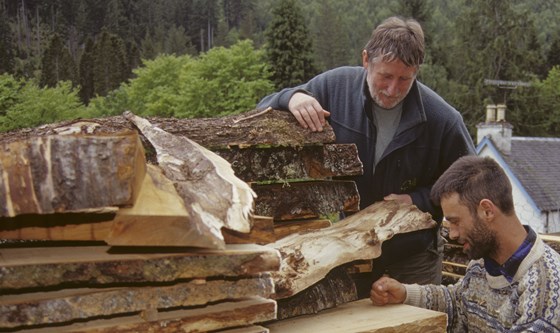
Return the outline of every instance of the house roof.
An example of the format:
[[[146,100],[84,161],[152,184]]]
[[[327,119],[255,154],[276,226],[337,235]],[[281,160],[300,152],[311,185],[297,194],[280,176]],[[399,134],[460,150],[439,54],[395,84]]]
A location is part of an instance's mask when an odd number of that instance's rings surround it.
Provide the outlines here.
[[[511,137],[511,150],[510,154],[505,154],[499,153],[501,157],[540,210],[545,211],[557,210],[560,209],[560,138],[522,137]],[[483,144],[494,144],[489,140],[483,140],[486,142],[481,142],[477,150],[480,151]],[[495,151],[500,152],[496,148]]]

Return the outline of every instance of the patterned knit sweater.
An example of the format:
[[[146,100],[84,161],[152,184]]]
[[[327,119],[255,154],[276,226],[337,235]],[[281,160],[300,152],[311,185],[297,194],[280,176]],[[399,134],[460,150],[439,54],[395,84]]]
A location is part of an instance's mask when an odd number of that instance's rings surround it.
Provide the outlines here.
[[[405,285],[407,292],[407,299],[404,303],[447,313],[448,319],[448,332],[456,333],[463,332],[560,332],[560,255],[538,238],[528,254],[521,263],[511,283],[503,276],[491,276],[486,272],[483,259],[470,261],[464,278],[454,285],[447,286],[425,285]]]

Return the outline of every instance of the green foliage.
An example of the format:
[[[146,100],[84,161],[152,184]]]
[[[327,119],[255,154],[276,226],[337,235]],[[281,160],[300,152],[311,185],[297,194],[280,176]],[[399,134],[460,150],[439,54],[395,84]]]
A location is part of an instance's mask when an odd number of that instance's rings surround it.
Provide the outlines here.
[[[273,91],[273,84],[266,78],[270,75],[265,64],[263,52],[254,49],[250,41],[241,41],[229,48],[217,47],[195,59],[189,56],[162,55],[153,60],[144,60],[144,66],[134,71],[136,77],[105,98],[91,100],[89,111],[91,115],[102,115],[121,114],[125,109],[144,116],[183,117],[213,117],[244,112],[252,109],[261,97]]]
[[[5,74],[0,76],[0,120],[0,131],[7,131],[20,128],[31,127],[35,127],[40,125],[84,116],[84,107],[80,102],[78,96],[78,91],[72,87],[71,82],[66,81],[62,81],[55,87],[51,88],[47,87],[41,88],[32,80],[27,81],[15,79],[12,75]]]
[[[267,41],[266,48],[268,61],[273,71],[272,79],[277,88],[281,88],[293,86],[300,84],[306,81],[316,74],[316,70],[313,63],[312,42],[301,9],[295,0],[280,0],[277,6],[273,10],[273,16],[265,32]]]
[[[184,96],[183,102],[184,107],[175,114],[179,117],[210,117],[243,112],[253,109],[260,98],[273,91],[272,83],[268,80],[269,75],[262,51],[255,50],[251,41],[245,40],[237,43],[228,49],[221,47],[214,48],[201,56],[198,60],[183,68],[180,81],[184,84],[182,88]]]
[[[536,68],[540,67],[538,52],[535,46],[536,40],[536,33],[530,14],[515,8],[509,2],[499,1],[474,0],[468,2],[469,6],[463,8],[462,14],[457,19],[455,28],[456,34],[456,42],[451,48],[452,57],[448,66],[452,79],[469,88],[465,94],[459,95],[457,91],[447,98],[462,112],[472,134],[476,132],[475,125],[484,119],[484,109],[485,101],[496,103],[505,102],[507,92],[494,86],[484,85],[484,79],[494,79],[514,81],[529,81],[533,79]]]

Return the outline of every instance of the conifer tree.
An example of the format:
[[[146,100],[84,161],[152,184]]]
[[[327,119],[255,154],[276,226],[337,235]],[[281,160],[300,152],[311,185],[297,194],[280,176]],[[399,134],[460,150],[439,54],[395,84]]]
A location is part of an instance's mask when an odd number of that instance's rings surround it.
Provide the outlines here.
[[[94,88],[93,65],[93,59],[94,43],[92,39],[88,38],[86,41],[84,50],[80,58],[79,67],[80,96],[81,99],[84,104],[89,104],[90,99],[94,97]]]
[[[127,61],[125,46],[122,40],[117,36],[103,29],[100,35],[95,43],[93,60],[94,94],[105,96],[111,91],[115,89],[130,76],[130,70]]]
[[[8,73],[12,71],[13,67],[14,58],[14,54],[12,46],[12,37],[10,27],[8,23],[8,19],[4,12],[3,7],[0,6],[0,74],[4,73]]]
[[[267,42],[266,49],[268,61],[273,71],[272,79],[276,86],[280,88],[297,85],[306,81],[316,74],[315,67],[313,63],[312,46],[310,35],[302,14],[302,10],[295,0],[280,0],[277,6],[272,11],[273,16],[265,33]]]
[[[67,47],[64,45],[60,35],[54,34],[47,49],[44,53],[42,59],[42,64],[40,84],[42,86],[55,87],[59,81],[68,81],[77,82],[76,66],[72,57]]]

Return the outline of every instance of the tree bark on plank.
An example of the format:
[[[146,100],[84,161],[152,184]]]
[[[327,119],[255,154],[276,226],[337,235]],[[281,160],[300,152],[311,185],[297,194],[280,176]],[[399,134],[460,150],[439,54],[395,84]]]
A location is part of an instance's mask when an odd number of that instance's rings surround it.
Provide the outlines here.
[[[291,146],[298,147],[310,145],[321,145],[335,142],[335,136],[331,126],[327,123],[322,132],[313,132],[300,126],[290,112],[274,110],[258,116],[259,111],[252,110],[241,114],[221,117],[184,119],[173,118],[149,117],[145,118],[154,125],[171,134],[186,137],[210,150],[227,149],[231,147],[268,146]],[[75,133],[90,134],[113,134],[128,130],[135,130],[134,126],[123,116],[113,116],[109,117],[75,120],[49,124],[29,129],[0,133],[0,142],[5,143],[43,136]],[[153,159],[154,156],[149,147],[145,147],[148,155]],[[142,140],[145,144],[149,145],[148,141]]]
[[[29,330],[24,331],[28,333],[154,333],[195,333],[219,330],[253,324],[267,322],[276,318],[276,301],[257,297],[248,297],[247,299],[235,301],[223,302],[200,308],[186,309],[155,313],[154,319],[146,320],[138,315],[131,315],[107,319],[101,319],[84,323],[78,323],[67,326],[48,327]]]
[[[359,159],[356,146],[352,144],[326,144],[322,146],[312,146],[294,147],[290,146],[272,147],[257,147],[222,149],[215,150],[216,153],[225,159],[231,164],[236,176],[246,182],[275,181],[283,181],[291,179],[301,180],[324,179],[340,176],[354,176],[363,174],[363,165]]]
[[[145,160],[143,147],[136,133],[130,131],[120,134],[101,136],[79,135],[65,135],[38,137],[0,144],[0,217],[11,217],[24,214],[48,214],[58,212],[68,212],[101,210],[109,206],[126,206],[134,203],[145,173]]]
[[[269,298],[274,290],[273,282],[269,274],[265,273],[258,277],[240,278],[236,280],[212,280],[196,279],[171,285],[150,285],[139,287],[101,288],[78,288],[47,292],[36,292],[32,293],[0,296],[0,327],[7,328],[22,328],[29,326],[69,322],[104,316],[112,316],[145,311],[160,311],[180,307],[193,307],[230,299],[241,299],[247,296]]]
[[[228,245],[225,250],[199,249],[195,248],[128,247],[124,248],[101,246],[4,248],[0,250],[0,294],[16,293],[20,289],[34,289],[67,285],[86,285],[91,287],[111,284],[131,286],[151,282],[167,282],[183,279],[222,276],[231,277],[250,276],[265,272],[278,270],[280,263],[280,256],[277,250],[268,247],[251,244]]]
[[[290,112],[275,110],[271,110],[263,113],[257,110],[252,110],[245,113],[213,118],[182,119],[166,118],[147,118],[155,125],[170,133],[188,138],[211,150],[227,148],[235,146],[244,147],[260,145],[287,146],[320,145],[327,143],[335,143],[335,136],[331,126],[327,124],[322,132],[313,132],[300,126],[295,118]]]
[[[337,220],[339,212],[357,212],[359,209],[359,196],[355,182],[351,181],[334,180],[330,181],[293,182],[269,184],[252,184],[253,189],[257,195],[255,202],[255,215],[272,216],[275,221],[286,220],[318,218],[329,218],[335,216]]]
[[[384,241],[392,238],[395,234],[430,228],[436,225],[430,214],[422,212],[414,205],[401,204],[395,201],[382,201],[369,206],[359,212],[336,223],[331,227],[305,233],[291,235],[269,245],[279,251],[282,257],[282,263],[279,271],[273,273],[276,289],[275,298],[280,299],[294,295],[324,278],[330,270],[343,264],[358,260],[375,259],[381,254],[381,246]]]

